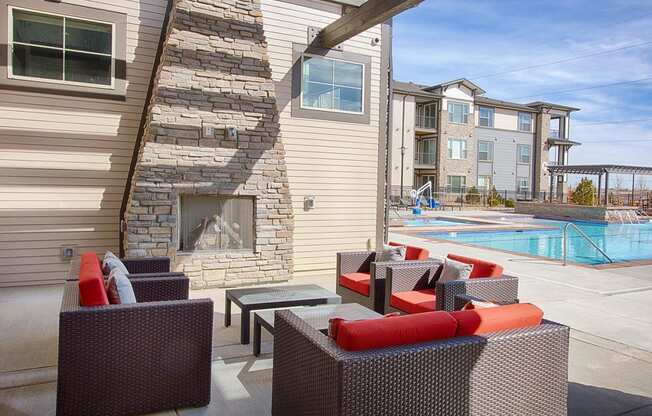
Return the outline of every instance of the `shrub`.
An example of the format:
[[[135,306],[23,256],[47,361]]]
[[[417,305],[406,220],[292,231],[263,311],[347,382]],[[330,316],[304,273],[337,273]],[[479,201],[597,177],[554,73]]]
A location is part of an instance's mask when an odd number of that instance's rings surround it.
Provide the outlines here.
[[[508,199],[506,200],[505,201],[505,207],[512,208],[516,207],[513,199]]]
[[[481,197],[478,190],[475,186],[473,186],[467,190],[467,194],[465,198],[467,204],[479,204],[481,199]]]
[[[498,193],[495,187],[496,186],[493,186],[487,198],[487,203],[490,207],[494,207],[503,205],[504,204],[504,200],[502,196]]]
[[[571,200],[574,204],[583,205],[594,205],[594,201],[595,195],[596,190],[591,180],[587,178],[582,178],[580,182],[577,186],[573,191],[571,196]]]

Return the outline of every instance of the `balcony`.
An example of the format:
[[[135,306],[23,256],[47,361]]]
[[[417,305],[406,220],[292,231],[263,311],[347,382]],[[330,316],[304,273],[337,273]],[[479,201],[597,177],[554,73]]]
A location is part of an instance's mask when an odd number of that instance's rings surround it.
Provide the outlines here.
[[[428,167],[430,168],[436,166],[436,154],[433,152],[415,152],[415,167]]]
[[[415,122],[415,129],[418,131],[428,132],[432,132],[436,131],[436,116],[418,115],[417,114]]]

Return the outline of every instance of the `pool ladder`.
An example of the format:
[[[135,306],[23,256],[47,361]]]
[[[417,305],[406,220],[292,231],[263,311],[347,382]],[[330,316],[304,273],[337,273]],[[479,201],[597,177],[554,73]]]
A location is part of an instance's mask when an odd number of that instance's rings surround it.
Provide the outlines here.
[[[567,245],[568,230],[571,226],[577,231],[579,235],[587,241],[600,253],[609,261],[609,263],[615,262],[607,255],[605,251],[600,248],[589,236],[573,223],[567,222],[563,229],[562,243],[563,253],[563,265],[566,266],[567,264],[567,251],[568,243]]]

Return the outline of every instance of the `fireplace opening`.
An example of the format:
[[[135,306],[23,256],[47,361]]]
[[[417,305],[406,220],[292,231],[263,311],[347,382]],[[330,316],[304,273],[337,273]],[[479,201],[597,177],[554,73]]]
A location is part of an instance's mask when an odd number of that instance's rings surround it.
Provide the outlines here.
[[[204,195],[180,195],[179,233],[179,251],[184,252],[224,251],[239,250],[253,250],[254,234],[254,198],[248,197],[214,196]]]

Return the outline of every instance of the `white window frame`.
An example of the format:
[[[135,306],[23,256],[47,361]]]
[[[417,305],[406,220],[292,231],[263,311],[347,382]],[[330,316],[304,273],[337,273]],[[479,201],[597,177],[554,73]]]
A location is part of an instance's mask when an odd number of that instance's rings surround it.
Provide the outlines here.
[[[529,177],[517,177],[516,182],[517,180],[516,186],[517,184],[517,192],[526,192],[530,190],[530,188]]]
[[[477,182],[478,188],[485,190],[487,190],[491,189],[493,183],[493,179],[491,175],[478,175],[478,180]],[[488,182],[486,186],[480,185],[480,178],[487,178],[488,180]]]
[[[466,176],[462,175],[447,175],[447,179],[446,182],[448,190],[453,190],[452,182],[451,180],[453,177],[458,178],[462,178],[460,182],[460,186],[459,190],[465,190],[466,186]]]
[[[493,160],[494,147],[494,143],[490,141],[486,141],[482,140],[478,142],[478,161],[483,162],[492,162]],[[488,155],[488,159],[481,159],[480,157],[481,151],[480,146],[485,143],[489,147],[487,151]]]
[[[96,88],[103,89],[115,89],[115,83],[116,38],[115,23],[60,14],[13,6],[8,6],[8,17],[7,74],[8,79],[12,79],[52,83],[66,85]],[[16,75],[13,72],[13,61],[12,56],[14,44],[23,45],[62,51],[63,59],[62,66],[63,75],[65,78],[65,52],[67,51],[100,56],[109,57],[111,61],[111,82],[109,85],[71,81]],[[41,45],[36,45],[20,42],[14,42],[13,37],[13,24],[14,18],[13,14],[14,10],[23,11],[39,14],[59,17],[63,18],[63,25],[62,30],[63,36],[61,48]],[[67,18],[92,23],[97,23],[111,26],[111,55],[107,54],[73,49],[66,49],[65,44],[65,26]]]
[[[321,111],[335,113],[362,115],[365,113],[365,82],[366,66],[364,63],[347,60],[328,57],[307,53],[303,53],[301,57],[300,104],[300,108],[310,110]],[[362,68],[362,87],[360,88],[361,92],[361,110],[360,112],[331,109],[326,109],[317,107],[305,106],[303,101],[304,95],[304,61],[306,56],[333,61],[337,61],[359,66]],[[343,85],[331,84],[313,81],[309,81],[317,84],[326,85],[337,86],[345,88],[358,89],[355,87],[345,86]],[[334,70],[334,64],[333,66],[333,72]]]
[[[494,127],[495,109],[496,108],[485,106],[479,106],[478,109],[478,126],[481,127],[487,127],[492,128]],[[482,117],[482,111],[486,109],[489,113],[488,117]],[[482,125],[482,120],[484,119],[488,120],[487,121],[487,125]]]
[[[470,112],[470,107],[469,103],[464,102],[452,101],[448,101],[447,105],[448,115],[448,122],[455,124],[468,124],[468,120]],[[460,106],[462,109],[461,116],[463,121],[454,121],[454,111],[451,111],[451,107],[455,108],[455,106]]]
[[[533,122],[533,118],[531,113],[522,112],[518,112],[518,130],[521,131],[528,132],[532,132]],[[522,119],[520,118],[523,116],[527,116],[529,119],[529,123],[522,123]],[[529,128],[525,129],[524,127],[523,129],[524,124],[529,124]]]
[[[453,160],[466,160],[468,156],[468,152],[467,141],[466,139],[459,139],[449,138],[447,145],[447,151],[448,159]],[[461,142],[460,149],[461,153],[460,157],[454,157],[452,142]]]
[[[517,147],[517,162],[520,164],[528,164],[528,166],[531,162],[532,155],[531,150],[531,146],[526,144],[518,144]],[[527,149],[527,161],[523,161],[523,154],[522,149]]]

